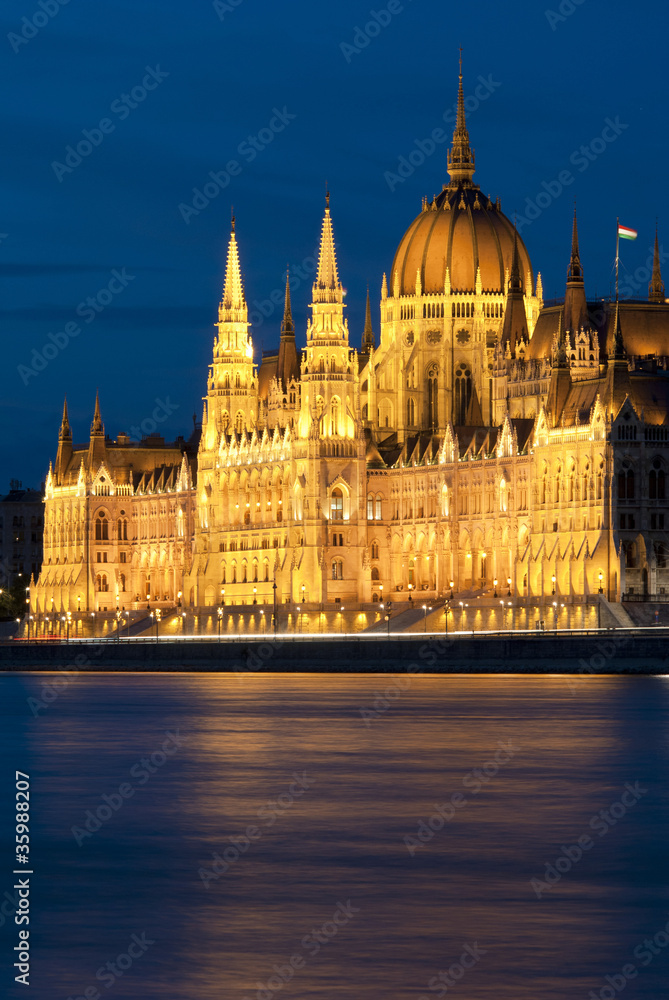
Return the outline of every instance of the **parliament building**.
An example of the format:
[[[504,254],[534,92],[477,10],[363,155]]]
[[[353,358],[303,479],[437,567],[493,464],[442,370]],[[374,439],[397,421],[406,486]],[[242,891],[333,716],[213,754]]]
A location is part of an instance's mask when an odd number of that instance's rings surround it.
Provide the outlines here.
[[[460,75],[457,121],[447,163],[449,180],[409,225],[381,284],[379,337],[374,331],[369,300],[360,350],[350,341],[328,197],[306,335],[296,339],[288,277],[278,349],[256,365],[234,220],[200,428],[170,444],[153,435],[137,443],[124,434],[107,436],[97,399],[88,443],[74,446],[66,405],[45,494],[43,566],[31,589],[32,611],[104,611],[160,605],[199,609],[275,602],[331,607],[417,600],[433,603],[463,594],[511,594],[515,601],[582,601],[600,593],[610,600],[668,594],[669,318],[657,245],[647,301],[589,301],[574,217],[564,301],[547,305],[525,244],[495,201],[476,185]]]

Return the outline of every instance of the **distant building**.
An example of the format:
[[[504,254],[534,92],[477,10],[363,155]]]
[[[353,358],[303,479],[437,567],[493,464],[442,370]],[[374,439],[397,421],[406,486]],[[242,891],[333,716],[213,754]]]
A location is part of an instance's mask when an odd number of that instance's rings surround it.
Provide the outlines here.
[[[43,533],[44,497],[43,492],[31,489],[24,489],[18,480],[11,480],[9,493],[0,497],[0,587],[8,586],[19,576],[24,576],[27,585],[32,577],[37,580],[41,569],[43,546]]]
[[[574,217],[564,302],[544,304],[541,275],[535,276],[527,249],[500,205],[476,185],[460,75],[457,122],[447,163],[450,178],[409,224],[381,286],[379,341],[368,308],[360,352],[350,344],[328,197],[304,346],[298,350],[287,283],[279,349],[256,367],[234,223],[207,382],[201,432],[166,446],[160,438],[133,445],[126,436],[106,438],[97,402],[89,442],[75,447],[65,409],[56,458],[46,483],[45,563],[32,595],[33,609],[105,610],[157,601],[199,608],[280,601],[334,605],[447,598],[455,591],[511,595],[521,601],[669,595],[669,318],[657,241],[647,301],[610,303],[588,301]]]

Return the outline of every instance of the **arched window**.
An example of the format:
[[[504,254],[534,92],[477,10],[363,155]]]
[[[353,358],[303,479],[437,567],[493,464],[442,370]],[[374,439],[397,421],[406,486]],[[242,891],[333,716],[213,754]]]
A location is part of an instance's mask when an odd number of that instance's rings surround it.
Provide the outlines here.
[[[127,519],[119,519],[117,527],[118,539],[121,540],[127,541],[128,536],[127,531]]]
[[[371,544],[371,559],[379,559],[379,546],[376,541]]]
[[[413,398],[409,398],[407,401],[407,427],[415,427],[415,402]]]
[[[431,365],[428,370],[427,377],[428,381],[427,385],[428,419],[428,427],[431,431],[435,431],[438,427],[438,365]]]
[[[448,486],[444,485],[442,488],[442,517],[449,517],[449,497]]]
[[[223,388],[228,389],[230,388],[230,377],[229,372],[226,371],[224,374],[223,381]]]
[[[109,523],[104,512],[100,511],[97,516],[95,524],[95,540],[109,540]]]
[[[372,568],[371,577],[372,581],[378,581],[380,580],[380,576],[378,567],[374,567]]]
[[[124,574],[120,574],[119,581],[120,591],[125,593],[126,589],[126,578]]]
[[[508,507],[507,486],[506,482],[503,477],[500,483],[500,512],[506,512]]]
[[[245,421],[244,414],[241,410],[237,412],[235,420],[235,429],[237,434],[241,434],[244,428]]]
[[[332,566],[332,580],[343,580],[343,561],[338,559],[333,561]]]
[[[367,498],[367,520],[374,520],[374,499],[372,494],[369,494]]]
[[[415,589],[415,563],[414,559],[410,559],[408,566],[408,583],[411,585],[412,589]]]
[[[330,433],[334,438],[341,433],[339,426],[339,399],[336,395],[330,404]]]
[[[319,373],[323,374],[324,372],[325,374],[325,360],[323,356],[319,356]]]
[[[332,373],[336,373],[336,362],[334,357],[332,357],[330,361],[330,372]]]
[[[456,370],[455,377],[455,421],[456,425],[465,425],[472,392],[472,387],[471,370],[465,363],[461,363]]]
[[[269,562],[265,560],[264,565],[264,582],[268,582],[269,580]]]
[[[622,469],[618,477],[618,495],[619,499],[634,499],[635,492],[634,473],[630,467]]]
[[[653,464],[654,466],[649,475],[649,499],[665,499],[665,472],[660,466],[660,460],[656,459]]]
[[[230,422],[229,414],[227,410],[223,410],[221,414],[221,424],[223,432],[227,432]]]
[[[341,488],[337,487],[332,491],[331,498],[331,520],[343,520],[343,493]]]
[[[240,389],[241,385],[241,381],[240,374],[238,371],[235,376],[235,387]]]

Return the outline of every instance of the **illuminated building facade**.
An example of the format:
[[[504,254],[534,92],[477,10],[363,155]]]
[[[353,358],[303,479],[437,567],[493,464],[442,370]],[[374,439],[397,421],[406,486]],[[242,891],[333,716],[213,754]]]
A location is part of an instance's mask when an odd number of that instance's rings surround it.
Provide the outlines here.
[[[65,409],[56,463],[46,484],[44,565],[32,592],[34,609],[141,607],[147,600],[198,608],[278,601],[322,605],[449,598],[452,592],[511,593],[515,600],[585,600],[591,594],[647,596],[669,594],[667,485],[669,436],[669,319],[657,246],[647,302],[587,302],[575,217],[564,303],[544,306],[541,276],[535,277],[527,249],[500,207],[474,184],[475,163],[467,132],[461,76],[458,115],[448,165],[450,179],[408,227],[382,286],[378,345],[368,305],[361,352],[351,347],[327,199],[305,348],[297,350],[288,279],[279,351],[255,367],[234,222],[200,432],[167,446],[161,439],[106,439],[97,403],[88,446],[74,448]]]

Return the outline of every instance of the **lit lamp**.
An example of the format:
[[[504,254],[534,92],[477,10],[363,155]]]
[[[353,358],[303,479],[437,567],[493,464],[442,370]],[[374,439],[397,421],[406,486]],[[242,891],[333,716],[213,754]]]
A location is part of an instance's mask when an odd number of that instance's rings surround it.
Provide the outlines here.
[[[218,637],[219,643],[221,636],[221,626],[223,614],[223,610],[221,606],[217,609],[218,623]]]
[[[454,582],[452,579],[450,582],[451,595],[450,593],[450,600],[453,600],[454,592]]]
[[[603,595],[603,588],[602,584],[603,580],[603,574],[600,570],[599,575],[599,593]]]
[[[257,589],[254,585],[253,592],[253,604],[256,604],[257,602]]]
[[[494,596],[495,598],[498,596],[497,591],[497,583],[498,583],[497,579],[494,579]]]
[[[409,603],[412,603],[412,596],[411,592],[413,588],[413,586],[410,582],[408,585],[409,596],[408,601],[409,599]]]
[[[555,589],[556,580],[556,576],[552,574],[551,580],[552,578],[552,595],[555,595],[556,590]]]
[[[507,579],[508,595],[506,596],[511,596],[511,579],[510,575]]]

